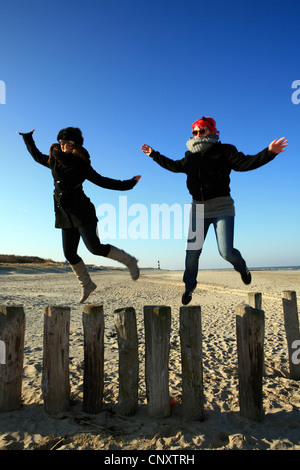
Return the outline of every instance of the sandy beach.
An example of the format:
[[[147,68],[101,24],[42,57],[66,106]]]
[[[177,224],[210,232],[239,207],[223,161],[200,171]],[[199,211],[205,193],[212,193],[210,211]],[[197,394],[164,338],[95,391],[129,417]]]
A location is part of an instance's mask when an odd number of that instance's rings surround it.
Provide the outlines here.
[[[245,286],[236,272],[230,270],[199,271],[198,284],[191,305],[200,305],[202,317],[205,412],[205,421],[187,421],[182,413],[181,400],[181,371],[179,325],[179,311],[183,289],[182,271],[142,270],[140,279],[134,283],[126,270],[108,270],[90,272],[98,287],[88,300],[88,304],[103,303],[105,316],[105,384],[103,408],[99,414],[93,415],[82,412],[83,380],[83,351],[82,306],[78,304],[80,289],[72,272],[54,272],[49,269],[23,269],[19,267],[0,271],[0,305],[23,305],[26,317],[23,388],[23,405],[19,410],[0,414],[0,450],[149,450],[196,451],[204,449],[233,450],[300,450],[300,383],[289,378],[289,368],[281,296],[282,290],[295,290],[299,304],[300,294],[300,271],[252,271],[252,285]],[[263,398],[265,417],[262,424],[240,417],[239,408],[235,319],[235,307],[242,302],[247,302],[248,292],[262,292],[262,308],[265,313],[265,375],[263,379]],[[72,405],[69,411],[50,417],[44,410],[41,390],[44,308],[49,305],[65,305],[71,307],[70,346],[70,374]],[[172,312],[169,370],[170,396],[176,404],[169,417],[158,420],[149,418],[147,414],[144,367],[144,336],[143,305],[169,305]],[[136,309],[140,360],[139,407],[137,413],[128,418],[118,412],[118,347],[113,315],[116,309],[130,306]]]

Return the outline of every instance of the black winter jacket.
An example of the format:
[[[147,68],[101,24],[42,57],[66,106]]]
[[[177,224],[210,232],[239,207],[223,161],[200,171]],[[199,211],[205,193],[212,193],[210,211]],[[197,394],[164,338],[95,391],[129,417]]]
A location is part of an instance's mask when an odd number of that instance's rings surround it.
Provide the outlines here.
[[[132,179],[122,181],[104,177],[97,173],[90,164],[86,162],[81,158],[71,153],[67,153],[54,149],[50,163],[48,163],[49,156],[43,154],[38,150],[32,137],[32,133],[23,134],[24,141],[29,152],[35,161],[51,169],[55,187],[54,194],[55,228],[76,228],[93,223],[97,222],[95,207],[90,200],[84,193],[82,186],[85,178],[98,186],[109,189],[120,190],[128,190],[133,188],[136,184],[136,180]]]
[[[230,195],[230,174],[231,170],[242,171],[252,170],[260,167],[274,159],[276,155],[267,148],[255,155],[246,155],[240,152],[232,145],[218,142],[205,151],[194,153],[187,151],[184,158],[180,160],[172,160],[153,150],[149,156],[161,166],[169,171],[187,174],[187,187],[194,200],[203,201],[218,197]]]

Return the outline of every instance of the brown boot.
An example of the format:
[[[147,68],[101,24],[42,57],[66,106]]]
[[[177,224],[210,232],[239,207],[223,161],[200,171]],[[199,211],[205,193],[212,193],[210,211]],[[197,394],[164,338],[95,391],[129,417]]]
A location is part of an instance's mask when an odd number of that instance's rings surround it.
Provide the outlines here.
[[[114,246],[110,245],[110,250],[107,256],[107,258],[109,258],[117,261],[127,266],[130,272],[131,276],[133,280],[137,280],[139,277],[139,267],[138,267],[136,258],[133,257],[124,251],[119,249]]]
[[[81,260],[80,262],[74,265],[70,265],[78,280],[82,288],[82,295],[79,301],[79,303],[83,303],[88,297],[97,287],[97,285],[92,281],[85,265],[83,261]]]

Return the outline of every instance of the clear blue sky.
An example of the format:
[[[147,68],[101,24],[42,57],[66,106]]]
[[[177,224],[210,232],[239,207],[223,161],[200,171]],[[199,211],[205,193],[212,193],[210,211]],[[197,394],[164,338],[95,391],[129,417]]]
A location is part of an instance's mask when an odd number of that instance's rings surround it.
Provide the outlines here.
[[[139,149],[144,142],[173,159],[183,158],[186,149],[185,143],[191,135],[191,123],[203,115],[215,117],[222,143],[232,143],[243,153],[254,154],[268,146],[273,139],[284,136],[289,139],[288,150],[263,168],[247,173],[231,172],[231,193],[236,205],[235,246],[241,251],[249,266],[300,265],[299,177],[300,173],[300,104],[292,103],[292,82],[300,80],[299,57],[299,27],[300,7],[298,1],[266,0],[213,1],[209,2],[165,0],[91,1],[17,1],[1,4],[1,26],[0,79],[5,83],[6,104],[0,104],[1,201],[0,253],[34,255],[64,261],[60,230],[55,229],[52,197],[53,183],[50,171],[34,162],[16,132],[35,130],[34,138],[39,149],[46,154],[51,143],[55,142],[58,130],[67,126],[81,127],[94,168],[102,175],[124,180],[140,173],[142,178],[134,189],[126,193],[106,190],[85,181],[84,189],[96,207],[110,203],[118,210],[119,196],[127,196],[127,205],[142,204],[150,210],[152,204],[190,204],[191,198],[185,185],[185,175],[168,172],[157,165]],[[142,267],[157,266],[157,260],[165,269],[184,269],[185,237],[180,240],[154,240],[148,239],[104,239],[103,243],[112,243],[136,255]],[[231,267],[218,254],[212,227],[205,244],[200,268],[218,268]],[[88,264],[107,265],[113,263],[91,255],[81,243],[79,253]]]

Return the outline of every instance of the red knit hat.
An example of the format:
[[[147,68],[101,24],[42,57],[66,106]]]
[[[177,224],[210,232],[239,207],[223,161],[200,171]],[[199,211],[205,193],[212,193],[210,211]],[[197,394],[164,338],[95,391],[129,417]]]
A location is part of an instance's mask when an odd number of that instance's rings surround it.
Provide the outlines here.
[[[193,130],[196,126],[200,129],[202,127],[208,127],[211,133],[219,135],[219,131],[216,128],[216,123],[214,119],[210,117],[203,117],[193,123],[192,126]]]

